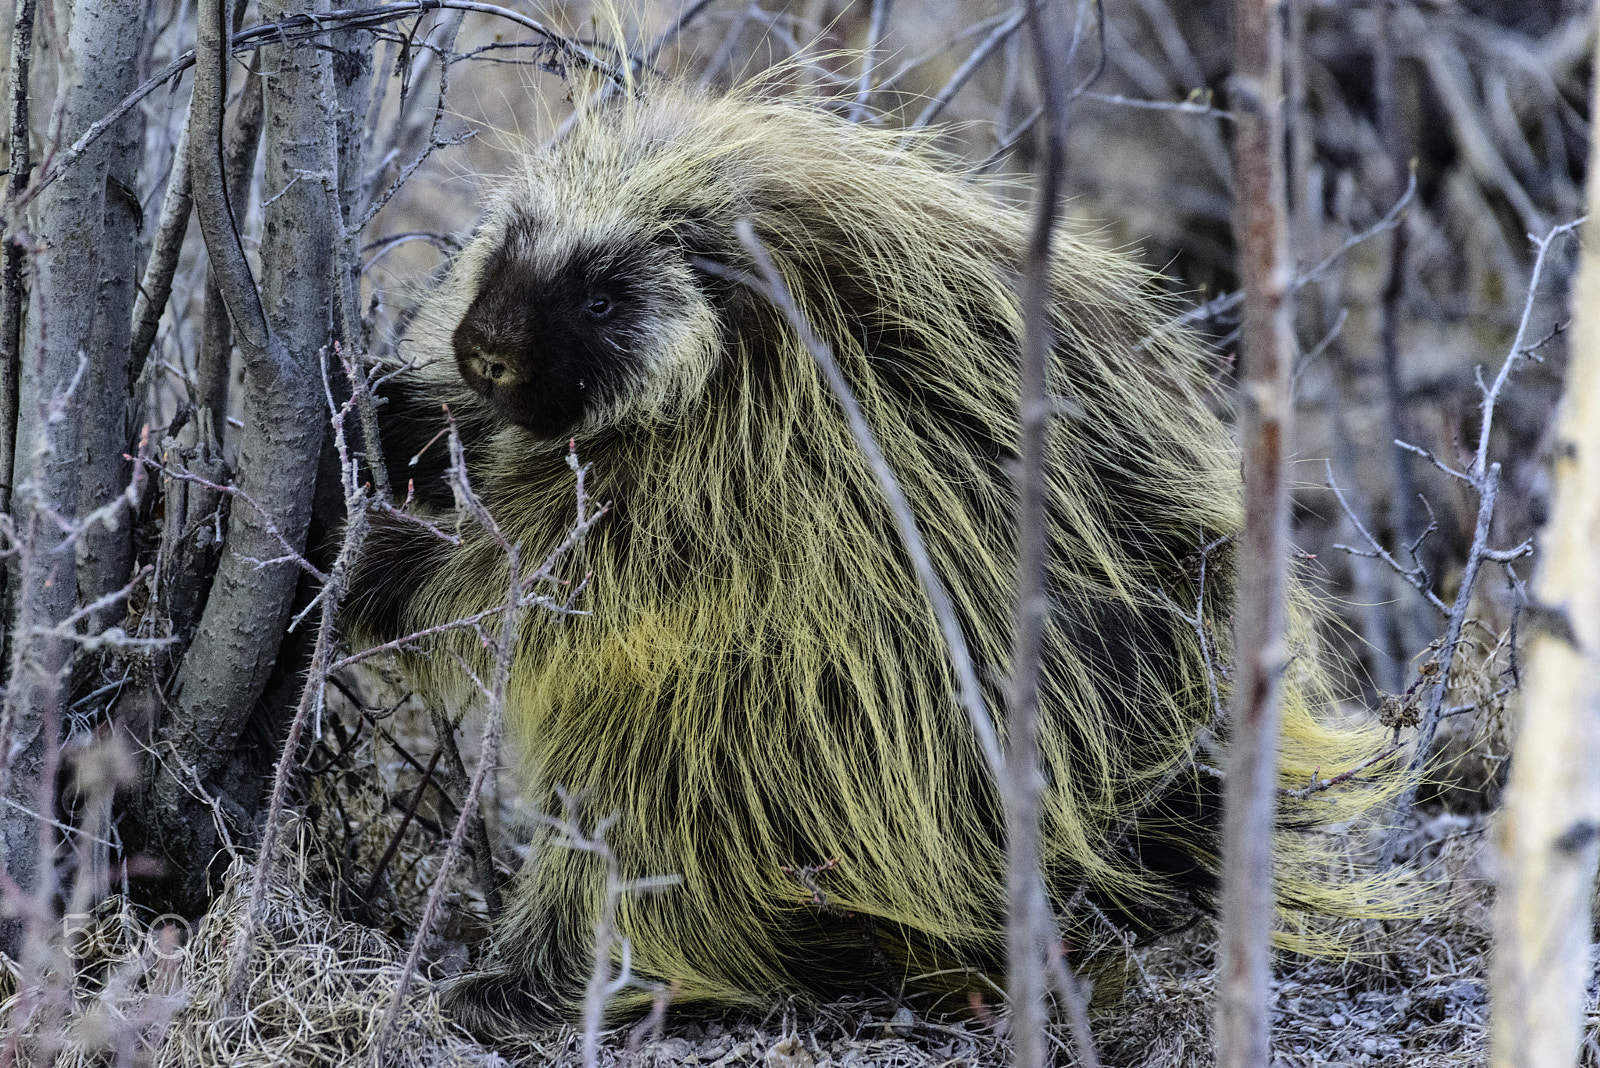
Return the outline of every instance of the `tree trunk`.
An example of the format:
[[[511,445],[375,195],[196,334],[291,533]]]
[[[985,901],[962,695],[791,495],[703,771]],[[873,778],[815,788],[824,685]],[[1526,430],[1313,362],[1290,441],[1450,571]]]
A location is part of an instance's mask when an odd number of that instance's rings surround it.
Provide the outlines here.
[[[13,516],[24,545],[18,565],[11,675],[0,738],[11,758],[0,778],[0,852],[7,871],[24,890],[37,890],[48,877],[53,834],[40,831],[49,825],[26,812],[55,808],[49,764],[74,658],[71,638],[51,631],[69,617],[80,600],[75,573],[76,546],[55,517],[69,521],[99,502],[81,497],[84,486],[99,487],[103,469],[85,461],[103,461],[101,427],[87,425],[99,418],[114,418],[125,428],[127,388],[98,399],[90,395],[107,376],[126,375],[129,306],[117,303],[131,285],[133,235],[106,245],[104,230],[108,209],[119,222],[131,216],[121,191],[108,197],[108,176],[114,169],[119,183],[127,173],[128,157],[112,140],[96,144],[39,195],[30,213],[34,251],[27,320],[21,335]],[[120,0],[78,0],[58,46],[62,141],[69,142],[119,102],[136,72],[144,23],[142,5]],[[19,927],[9,922],[0,929],[0,948],[12,949]],[[91,553],[115,551],[107,538],[90,548]],[[121,554],[122,581],[126,580],[129,556]]]
[[[178,679],[178,695],[157,740],[165,763],[147,798],[147,814],[163,837],[162,847],[185,882],[175,890],[190,907],[204,899],[206,876],[203,866],[214,850],[214,832],[179,775],[210,783],[229,764],[277,660],[301,570],[285,555],[304,549],[320,455],[328,421],[318,366],[330,338],[331,233],[329,192],[337,178],[324,174],[321,139],[331,98],[322,49],[272,45],[263,50],[263,68],[274,72],[264,85],[266,158],[260,297],[248,275],[223,187],[220,155],[223,0],[207,0],[201,7],[202,56],[195,69],[195,95],[191,149],[193,193],[211,262],[227,303],[244,364],[245,399],[236,484],[260,510],[236,498],[215,582]],[[224,784],[224,807],[247,822],[259,798],[259,781]],[[268,0],[260,5],[264,21],[326,9],[325,4]]]
[[[1600,834],[1600,570],[1595,557],[1600,538],[1600,257],[1593,244],[1600,221],[1600,178],[1591,162],[1581,267],[1572,295],[1572,327],[1564,406],[1551,446],[1554,502],[1542,540],[1542,560],[1534,591],[1536,628],[1526,650],[1527,679],[1520,701],[1522,713],[1508,790],[1496,834],[1502,876],[1495,914],[1496,941],[1491,984],[1492,1060],[1496,1068],[1566,1068],[1578,1062],[1590,973],[1591,910]],[[1591,117],[1600,113],[1600,95],[1591,102]],[[1600,94],[1599,69],[1590,92]]]

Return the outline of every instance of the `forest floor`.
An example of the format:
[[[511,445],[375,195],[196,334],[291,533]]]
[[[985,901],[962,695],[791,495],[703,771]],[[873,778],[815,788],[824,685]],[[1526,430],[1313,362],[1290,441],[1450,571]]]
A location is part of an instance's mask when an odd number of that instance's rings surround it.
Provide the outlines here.
[[[1487,838],[1485,818],[1440,814],[1420,822],[1409,843],[1444,889],[1446,905],[1426,921],[1377,926],[1366,932],[1365,949],[1342,961],[1288,956],[1278,962],[1273,1016],[1275,1064],[1288,1068],[1320,1064],[1460,1068],[1487,1063],[1487,958],[1490,892],[1479,854]],[[607,1063],[647,1066],[694,1065],[709,1068],[956,1068],[1005,1064],[1009,1050],[1003,1035],[978,1022],[925,1021],[893,1016],[893,1006],[839,1005],[807,1019],[775,1014],[764,1020],[679,1021],[668,1025],[660,1037],[636,1045],[630,1058],[626,1035],[606,1047]],[[1108,1068],[1202,1068],[1213,1063],[1210,1038],[1215,982],[1215,928],[1208,924],[1128,951],[1120,989],[1095,997],[1090,1015],[1099,1061]],[[577,1034],[567,1030],[529,1049],[529,1064],[579,1065]],[[1064,1026],[1053,1032],[1057,1065],[1077,1064]],[[1592,1038],[1583,1063],[1596,1064]]]
[[[58,1065],[296,1066],[366,1064],[399,982],[406,947],[390,934],[334,914],[319,854],[319,828],[300,818],[288,827],[277,873],[269,886],[241,1016],[223,1010],[230,952],[245,918],[249,865],[237,860],[222,894],[181,955],[152,954],[148,930],[126,906],[102,906],[94,934],[84,940],[66,1024],[30,1036],[35,1053],[48,1046]],[[1351,934],[1357,951],[1341,960],[1284,956],[1278,964],[1273,1004],[1275,1066],[1333,1064],[1468,1068],[1487,1062],[1487,959],[1490,890],[1484,866],[1485,817],[1439,813],[1418,822],[1405,845],[1441,890],[1442,907],[1428,920],[1368,926]],[[626,1026],[601,1034],[595,1068],[995,1068],[1009,1061],[1003,1018],[924,1019],[894,1004],[856,1001],[806,1011],[779,1004],[765,1015],[667,1013],[664,1023]],[[1209,1036],[1215,985],[1215,929],[1203,923],[1184,933],[1125,950],[1114,980],[1101,979],[1089,1016],[1100,1063],[1110,1068],[1202,1068],[1213,1063]],[[584,1064],[582,1032],[569,1026],[529,1035],[521,1047],[488,1051],[457,1030],[440,1011],[436,985],[418,976],[402,999],[383,1065],[516,1065],[576,1068]],[[456,920],[429,951],[437,974],[460,969],[466,956]],[[1080,1064],[1064,1026],[1052,1031],[1056,1065]],[[1582,1063],[1597,1066],[1591,1008],[1591,1038]]]

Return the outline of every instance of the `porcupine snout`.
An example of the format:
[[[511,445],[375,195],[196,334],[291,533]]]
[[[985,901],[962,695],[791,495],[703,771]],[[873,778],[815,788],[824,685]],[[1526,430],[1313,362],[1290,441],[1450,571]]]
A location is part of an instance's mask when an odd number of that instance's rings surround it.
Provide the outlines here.
[[[492,397],[496,390],[511,390],[521,385],[526,377],[523,360],[506,345],[496,344],[496,340],[469,319],[463,322],[456,334],[455,345],[458,369],[464,382],[476,392],[485,397]]]

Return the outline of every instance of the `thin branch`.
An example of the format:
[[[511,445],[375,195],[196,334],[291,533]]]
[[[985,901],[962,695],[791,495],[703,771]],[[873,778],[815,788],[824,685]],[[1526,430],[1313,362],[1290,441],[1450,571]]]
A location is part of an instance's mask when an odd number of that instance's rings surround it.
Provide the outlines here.
[[[1019,382],[1016,493],[1016,595],[1004,775],[999,781],[1005,814],[1007,853],[1007,988],[1014,1068],[1042,1068],[1046,1061],[1045,1034],[1048,951],[1054,926],[1042,868],[1041,824],[1045,783],[1040,750],[1040,694],[1045,637],[1051,612],[1049,570],[1051,544],[1047,471],[1050,429],[1055,406],[1049,395],[1055,332],[1050,316],[1055,295],[1053,245],[1063,183],[1072,86],[1069,80],[1077,55],[1089,5],[1080,0],[1077,18],[1069,30],[1063,4],[1025,5],[1046,118],[1039,138],[1040,178],[1022,262],[1021,297],[1023,328]],[[1068,975],[1058,984],[1069,1010],[1081,1007],[1074,980]],[[1073,1032],[1087,1062],[1095,1059],[1086,1023],[1081,1034]]]
[[[1039,0],[1023,0],[973,51],[951,76],[909,127],[908,131],[920,130],[934,121],[987,58],[1019,28],[1027,17],[1029,9]]]
[[[623,878],[621,867],[604,836],[619,817],[613,814],[599,821],[592,833],[585,834],[579,825],[576,802],[565,790],[557,789],[564,808],[563,818],[542,817],[560,833],[559,846],[592,854],[600,859],[606,870],[605,891],[601,901],[601,912],[596,924],[591,973],[586,984],[581,1023],[581,1062],[584,1068],[598,1068],[600,1035],[605,1009],[611,998],[634,981],[631,971],[631,943],[616,930],[617,913],[623,899],[628,894],[658,892],[680,884],[682,879],[680,875],[652,876],[628,880]],[[611,971],[611,949],[617,946],[619,961],[615,976]]]
[[[503,905],[496,875],[492,845],[485,820],[480,812],[475,815],[469,830],[470,838],[469,847],[477,879],[480,885],[491,921],[497,920],[502,913]],[[436,739],[437,751],[446,755],[446,776],[450,788],[464,795],[470,788],[470,780],[455,739],[455,728],[449,717],[437,708],[431,708],[431,713]]]
[[[1482,415],[1478,445],[1474,461],[1474,475],[1481,480],[1484,476],[1495,407],[1501,391],[1518,361],[1532,349],[1524,346],[1538,288],[1545,268],[1550,249],[1557,239],[1572,233],[1586,221],[1586,216],[1551,228],[1543,238],[1530,237],[1536,247],[1536,256],[1517,330],[1509,352],[1492,384],[1484,390],[1480,408]]]
[[[262,531],[277,541],[284,551],[282,556],[271,558],[272,563],[292,563],[320,582],[326,582],[329,576],[318,568],[300,552],[277,525],[271,513],[237,485],[230,483],[219,483],[189,470],[142,456],[135,456],[134,461],[168,478],[197,485],[218,494],[243,501],[259,516]]]
[[[437,101],[425,146],[411,162],[404,167],[385,191],[376,198],[350,230],[352,234],[360,234],[431,155],[437,149],[462,143],[471,136],[470,132],[453,139],[440,139],[437,132],[446,113],[450,70],[459,20],[453,20],[445,26],[444,40],[436,46],[439,62]],[[381,464],[372,464],[374,471],[381,475]],[[374,446],[368,445],[369,454],[378,455]]]
[[[451,869],[463,850],[489,776],[497,766],[504,719],[506,694],[521,616],[520,606],[524,585],[519,546],[500,540],[508,555],[508,585],[497,643],[493,644],[494,666],[487,710],[480,744],[478,764],[467,792],[460,802],[460,811],[421,916],[398,983],[371,1047],[371,1065],[380,1068],[386,1063],[384,1057],[422,953],[441,908]],[[452,433],[453,452],[459,449],[459,438]],[[461,487],[465,487],[464,467],[458,473]],[[473,513],[487,515],[480,503]],[[465,498],[477,502],[468,488]]]
[[[1094,1044],[1088,1016],[1088,999],[1081,981],[1070,971],[1062,942],[1057,938],[1050,944],[1047,960],[1047,968],[1051,986],[1055,992],[1057,1003],[1064,1008],[1070,1033],[1080,1068],[1100,1068],[1101,1063]]]
[[[1409,768],[1416,773],[1428,757],[1450,683],[1452,670],[1462,631],[1471,602],[1478,573],[1485,559],[1498,489],[1500,464],[1490,464],[1479,487],[1480,498],[1474,534],[1455,600],[1451,608],[1442,645],[1437,655],[1438,671],[1418,733]],[[1407,809],[1415,791],[1414,784],[1407,789],[1402,801],[1401,812]]]
[[[1543,555],[1534,589],[1533,634],[1527,649],[1527,677],[1509,783],[1496,831],[1498,882],[1490,990],[1492,1064],[1552,1068],[1580,1062],[1591,1005],[1588,990],[1593,971],[1592,912],[1600,829],[1600,737],[1595,714],[1600,705],[1600,575],[1595,563],[1596,531],[1600,529],[1600,270],[1592,231],[1585,233],[1577,278],[1570,297],[1574,323],[1564,396],[1551,443],[1552,507],[1541,538]],[[1600,174],[1591,166],[1585,195],[1591,218],[1600,218]],[[1591,116],[1600,110],[1600,60],[1598,54],[1588,82]]]
[[[969,718],[987,762],[999,782],[1003,775],[1004,761],[993,722],[986,707],[968,647],[948,594],[932,563],[914,515],[894,473],[880,449],[859,404],[828,343],[816,335],[808,319],[798,306],[747,218],[735,222],[736,233],[758,267],[759,277],[721,263],[695,256],[695,265],[711,274],[740,283],[763,295],[784,315],[822,371],[846,415],[853,436],[868,461],[893,516],[901,542],[911,560],[918,581],[929,600],[952,662],[961,703]]]
[[[639,61],[639,68],[652,67],[661,52],[676,42],[679,36],[717,0],[693,0],[682,9],[670,27],[659,35],[645,50]]]
[[[457,10],[499,17],[534,32],[555,54],[595,70],[615,81],[622,77],[616,67],[575,42],[552,31],[533,18],[497,5],[466,0],[405,0],[401,2],[370,7],[298,15],[248,27],[232,35],[229,48],[235,53],[277,44],[287,45],[345,30],[374,29],[402,19],[437,10]],[[186,51],[146,80],[104,116],[95,122],[65,151],[50,160],[46,171],[27,187],[25,194],[11,204],[12,215],[75,163],[89,147],[149,95],[196,64],[196,52]]]
[[[1374,755],[1361,763],[1343,772],[1327,778],[1313,778],[1307,786],[1296,789],[1281,788],[1278,792],[1280,796],[1303,800],[1352,780],[1362,773],[1391,759],[1399,753],[1403,746],[1395,744]],[[1451,714],[1471,710],[1472,706],[1463,709],[1451,710]]]
[[[265,915],[266,892],[284,816],[290,780],[298,764],[299,745],[305,729],[314,715],[320,717],[324,703],[329,665],[334,648],[337,609],[349,574],[359,559],[367,531],[367,494],[345,438],[345,422],[352,405],[335,406],[324,360],[322,367],[323,390],[332,418],[335,447],[340,461],[346,515],[340,551],[323,585],[322,609],[311,664],[274,773],[272,790],[249,893],[247,920],[230,955],[225,1000],[231,1012],[241,1011],[255,935]],[[363,388],[358,376],[351,389]],[[354,364],[346,364],[347,373],[354,371]]]
[[[406,831],[415,816],[422,797],[432,783],[432,776],[444,752],[443,746],[437,747],[419,781],[404,812],[400,823],[390,838],[388,845],[373,870],[360,900],[362,908],[370,912],[384,873],[400,846]]]
[[[1116,94],[1085,92],[1082,97],[1099,102],[1137,109],[1159,111],[1173,114],[1190,115],[1212,118],[1231,123],[1237,120],[1234,112],[1216,107],[1207,101],[1192,99],[1176,102],[1139,99]]]
[[[1234,171],[1234,230],[1243,294],[1241,409],[1245,503],[1235,623],[1235,679],[1224,790],[1220,970],[1216,1015],[1216,1057],[1219,1068],[1265,1068],[1270,1059],[1269,985],[1271,972],[1269,937],[1274,911],[1272,864],[1283,676],[1287,666],[1286,605],[1288,538],[1287,462],[1292,451],[1292,263],[1288,248],[1282,111],[1283,63],[1280,9],[1275,0],[1236,0],[1234,7],[1234,66],[1229,95],[1238,115]]]
[[[191,123],[186,119],[180,134],[152,248],[137,294],[133,315],[133,332],[130,373],[135,382],[139,379],[157,334],[161,317],[170,297],[173,282],[181,255],[193,203],[189,161]]]
[[[1337,543],[1333,547],[1358,556],[1381,560],[1410,585],[1443,615],[1448,616],[1449,609],[1433,590],[1427,572],[1420,564],[1412,568],[1406,568],[1388,552],[1363,523],[1335,480],[1330,461],[1324,461],[1327,467],[1326,484],[1335,495],[1341,509],[1370,548],[1362,549]]]
[[[1290,294],[1298,294],[1301,289],[1318,279],[1352,250],[1372,238],[1393,229],[1410,205],[1416,190],[1416,179],[1414,174],[1405,190],[1382,218],[1371,226],[1347,237],[1341,245],[1308,270],[1295,275],[1290,285]],[[1222,294],[1175,317],[1170,326],[1175,327],[1192,327],[1205,322],[1216,320],[1238,309],[1244,302],[1244,291]]]
[[[862,55],[860,72],[855,96],[847,116],[847,122],[859,123],[866,113],[873,90],[873,79],[886,26],[893,0],[872,0],[867,43]]]

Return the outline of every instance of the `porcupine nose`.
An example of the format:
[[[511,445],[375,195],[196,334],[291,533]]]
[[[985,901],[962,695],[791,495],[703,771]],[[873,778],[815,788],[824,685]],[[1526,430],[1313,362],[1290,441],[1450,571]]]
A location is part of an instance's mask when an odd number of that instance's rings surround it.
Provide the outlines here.
[[[523,380],[514,363],[497,353],[480,349],[474,349],[466,354],[460,362],[463,376],[471,387],[484,395],[517,386]]]

